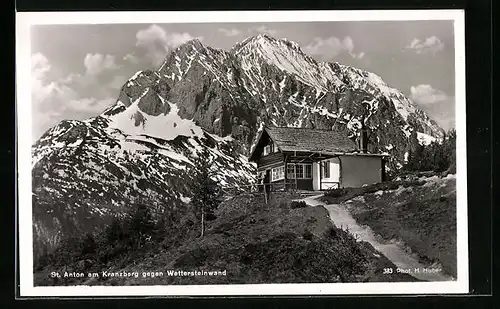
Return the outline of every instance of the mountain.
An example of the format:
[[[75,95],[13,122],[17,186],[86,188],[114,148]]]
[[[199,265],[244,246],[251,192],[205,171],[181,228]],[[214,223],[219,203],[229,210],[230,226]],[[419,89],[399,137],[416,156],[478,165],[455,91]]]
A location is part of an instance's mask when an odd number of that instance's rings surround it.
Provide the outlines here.
[[[215,159],[216,178],[224,185],[246,184],[254,179],[254,166],[245,160],[261,124],[341,130],[356,140],[363,121],[369,132],[369,150],[391,153],[390,169],[395,169],[401,166],[411,148],[422,140],[437,139],[443,137],[443,130],[416,105],[399,91],[387,85],[378,75],[338,63],[319,62],[304,53],[296,43],[285,39],[276,39],[266,35],[258,35],[240,42],[227,51],[204,46],[199,40],[189,41],[172,51],[158,69],[139,71],[124,84],[115,103],[96,117],[82,121],[65,120],[49,130],[32,147],[34,238],[41,244],[53,246],[64,236],[77,232],[91,232],[99,228],[112,217],[123,213],[129,205],[139,201],[150,205],[172,209],[186,206],[190,176],[186,170],[203,148],[208,148]]]

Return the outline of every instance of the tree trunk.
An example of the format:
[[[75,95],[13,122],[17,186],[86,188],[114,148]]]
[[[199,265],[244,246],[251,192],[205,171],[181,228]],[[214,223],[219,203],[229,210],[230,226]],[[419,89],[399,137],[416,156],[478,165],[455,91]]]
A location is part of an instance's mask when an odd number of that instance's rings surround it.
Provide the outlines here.
[[[201,233],[200,237],[203,237],[204,235],[204,227],[205,229],[204,224],[204,209],[202,206],[201,211]]]

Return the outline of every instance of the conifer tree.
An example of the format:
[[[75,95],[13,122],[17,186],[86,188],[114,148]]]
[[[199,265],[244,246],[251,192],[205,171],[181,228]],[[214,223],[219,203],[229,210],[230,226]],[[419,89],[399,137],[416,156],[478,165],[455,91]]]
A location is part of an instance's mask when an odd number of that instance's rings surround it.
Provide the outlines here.
[[[221,201],[222,195],[222,191],[218,183],[213,178],[214,172],[211,157],[210,159],[210,154],[207,148],[204,148],[198,155],[191,170],[193,177],[193,181],[190,188],[191,190],[191,204],[193,213],[195,217],[200,223],[200,237],[204,236],[207,215],[213,215],[214,210],[217,208]]]
[[[123,237],[123,232],[121,223],[119,219],[118,218],[114,218],[111,223],[105,230],[105,236],[106,242],[108,245],[112,245]]]
[[[132,232],[132,236],[136,242],[136,245],[141,246],[146,238],[152,235],[154,231],[155,225],[152,214],[149,207],[143,204],[138,204],[130,219],[130,231]]]
[[[453,172],[456,158],[456,151],[455,147],[456,143],[456,134],[454,130],[449,130],[445,135],[441,142],[434,141],[427,145],[417,145],[414,151],[410,151],[408,161],[405,167],[406,170],[415,171],[427,171],[444,172],[448,171]]]

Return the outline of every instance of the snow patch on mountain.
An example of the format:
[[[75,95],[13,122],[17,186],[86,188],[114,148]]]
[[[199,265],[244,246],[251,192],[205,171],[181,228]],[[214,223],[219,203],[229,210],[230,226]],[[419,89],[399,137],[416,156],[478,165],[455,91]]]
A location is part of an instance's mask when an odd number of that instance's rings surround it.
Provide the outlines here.
[[[181,118],[178,114],[179,110],[176,104],[166,101],[160,96],[158,96],[163,104],[169,104],[170,108],[170,112],[166,115],[162,114],[155,116],[148,115],[140,110],[139,105],[140,98],[137,100],[123,112],[110,116],[106,116],[111,120],[108,127],[119,129],[129,135],[139,135],[143,134],[167,140],[174,140],[178,135],[187,136],[202,136],[203,130],[191,120]],[[145,94],[148,90],[147,89],[141,97]],[[142,119],[138,122],[136,119]]]
[[[438,141],[438,139],[434,137],[427,134],[421,132],[417,132],[417,138],[418,140],[421,145],[428,145],[434,142]]]
[[[137,71],[134,75],[129,78],[126,84],[128,88],[129,87],[133,86],[135,85],[134,81],[144,72],[141,70],[139,71]]]

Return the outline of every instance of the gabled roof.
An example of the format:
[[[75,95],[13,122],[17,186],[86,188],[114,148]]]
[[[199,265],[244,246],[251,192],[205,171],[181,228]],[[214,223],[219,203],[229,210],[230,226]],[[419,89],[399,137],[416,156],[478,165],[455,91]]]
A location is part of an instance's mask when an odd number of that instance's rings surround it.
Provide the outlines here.
[[[344,133],[330,130],[311,129],[305,128],[281,127],[265,127],[259,136],[256,144],[257,146],[264,133],[267,133],[281,151],[288,152],[288,151],[307,152],[336,153],[347,153],[359,151],[359,150],[355,142],[349,139]],[[252,159],[255,151],[258,147],[255,147],[252,152],[249,158]]]
[[[356,143],[349,139],[346,135],[336,131],[315,129],[279,127],[264,128],[273,140],[282,151],[293,151],[316,152],[326,151],[327,152],[352,152],[358,150]]]

